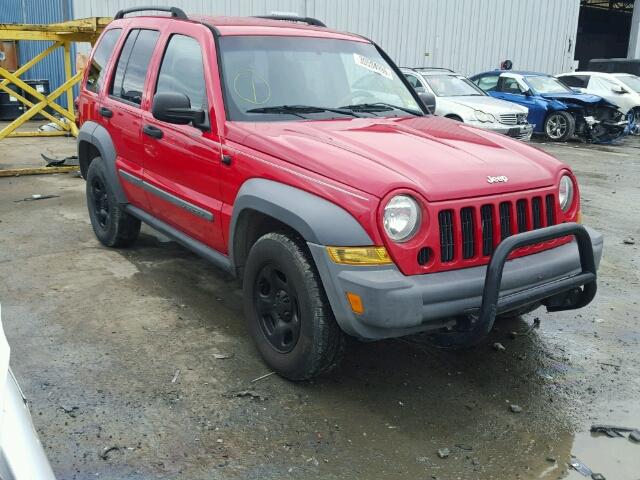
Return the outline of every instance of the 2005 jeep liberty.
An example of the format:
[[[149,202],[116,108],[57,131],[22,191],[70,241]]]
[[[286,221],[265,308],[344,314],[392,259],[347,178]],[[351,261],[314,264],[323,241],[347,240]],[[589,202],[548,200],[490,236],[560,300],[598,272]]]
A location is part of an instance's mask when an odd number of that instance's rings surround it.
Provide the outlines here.
[[[242,280],[247,327],[267,366],[288,379],[302,380],[324,373],[339,363],[348,335],[367,341],[428,331],[439,345],[454,348],[476,344],[492,329],[496,316],[521,314],[543,305],[550,311],[581,308],[592,300],[596,291],[596,269],[602,253],[603,236],[581,225],[578,183],[569,167],[546,154],[516,140],[429,114],[433,98],[416,94],[390,58],[376,44],[361,36],[333,31],[311,17],[239,18],[188,16],[178,8],[155,7],[172,15],[125,16],[141,8],[121,9],[96,43],[77,101],[80,127],[78,147],[90,218],[97,238],[108,247],[124,247],[135,241],[143,221]]]

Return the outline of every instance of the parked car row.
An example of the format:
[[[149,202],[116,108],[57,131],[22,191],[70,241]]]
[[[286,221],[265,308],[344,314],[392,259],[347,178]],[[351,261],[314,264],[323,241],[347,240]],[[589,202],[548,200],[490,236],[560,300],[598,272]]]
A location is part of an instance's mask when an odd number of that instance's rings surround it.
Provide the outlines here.
[[[624,73],[577,72],[561,74],[556,77],[542,73],[505,70],[495,70],[477,74],[467,78],[448,69],[438,68],[405,68],[401,70],[411,85],[419,92],[429,92],[437,98],[435,114],[525,140],[530,138],[532,133],[539,134],[552,141],[566,141],[575,136],[589,142],[598,143],[610,142],[629,133],[637,133],[640,122],[640,77]]]

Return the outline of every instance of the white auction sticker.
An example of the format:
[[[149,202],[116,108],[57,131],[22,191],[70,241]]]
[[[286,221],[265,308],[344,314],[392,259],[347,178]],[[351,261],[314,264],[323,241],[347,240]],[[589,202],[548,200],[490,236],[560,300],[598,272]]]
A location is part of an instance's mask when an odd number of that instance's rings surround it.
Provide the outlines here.
[[[369,70],[385,77],[389,79],[393,78],[391,69],[388,67],[370,58],[354,53],[353,56],[356,64]]]

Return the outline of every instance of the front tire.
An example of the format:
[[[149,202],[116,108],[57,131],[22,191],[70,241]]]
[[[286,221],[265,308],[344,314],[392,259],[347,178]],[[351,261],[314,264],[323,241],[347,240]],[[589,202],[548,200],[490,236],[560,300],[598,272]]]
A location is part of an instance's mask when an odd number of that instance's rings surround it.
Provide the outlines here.
[[[268,233],[260,238],[253,246],[248,256],[243,282],[245,315],[249,332],[257,348],[267,365],[281,376],[294,381],[305,380],[325,373],[336,367],[341,359],[346,345],[346,337],[336,322],[322,286],[320,278],[302,242],[282,233]]]
[[[575,131],[575,119],[571,114],[565,111],[557,111],[548,114],[544,122],[544,132],[547,139],[556,142],[564,142],[571,138]]]
[[[130,245],[137,239],[141,225],[140,220],[125,212],[117,202],[112,188],[108,181],[105,165],[101,158],[97,157],[91,163],[87,172],[86,185],[86,195],[89,214],[94,233],[100,242],[107,247],[124,247]]]

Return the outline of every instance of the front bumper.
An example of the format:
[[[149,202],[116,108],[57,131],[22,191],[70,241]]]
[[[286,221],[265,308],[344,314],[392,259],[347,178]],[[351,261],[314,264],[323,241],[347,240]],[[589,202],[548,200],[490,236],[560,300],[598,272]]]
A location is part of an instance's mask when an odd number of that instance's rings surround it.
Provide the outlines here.
[[[377,339],[395,337],[454,325],[458,316],[480,311],[486,291],[487,266],[482,266],[422,275],[404,276],[395,265],[360,267],[334,264],[330,259],[324,246],[308,243],[337,321],[346,333],[364,339]],[[519,297],[519,306],[528,300],[518,293],[525,290],[541,294],[550,285],[566,282],[568,277],[576,276],[584,270],[577,241],[534,254],[506,261],[499,283],[500,299]],[[599,264],[602,255],[603,243],[602,235],[591,229],[584,227],[585,237],[591,244],[594,271]],[[346,297],[346,291],[360,295],[365,311],[358,315],[352,311]],[[498,304],[492,315],[506,310]],[[532,292],[530,304],[540,300]],[[533,232],[541,232],[549,229],[541,229]]]
[[[473,120],[466,122],[473,126],[521,140],[530,141],[535,126],[528,123],[516,125],[506,125],[499,123],[481,122]]]

